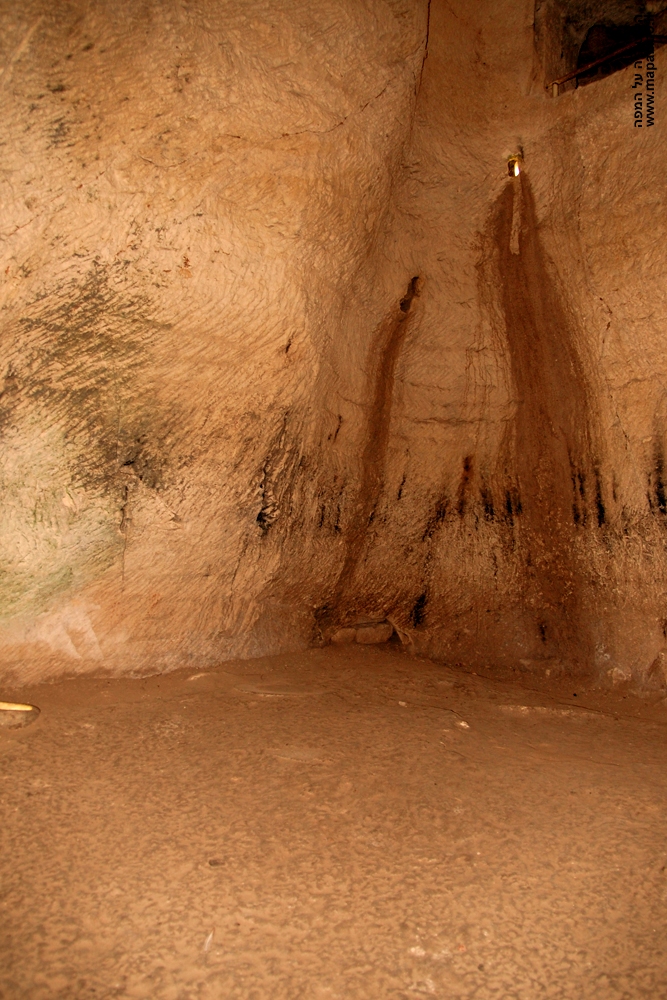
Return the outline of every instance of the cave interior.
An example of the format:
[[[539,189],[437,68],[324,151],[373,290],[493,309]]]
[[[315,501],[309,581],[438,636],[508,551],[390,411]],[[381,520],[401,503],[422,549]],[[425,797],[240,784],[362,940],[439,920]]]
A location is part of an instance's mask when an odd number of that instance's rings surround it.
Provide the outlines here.
[[[0,784],[0,1000],[409,1000],[420,995],[452,1000],[652,1000],[667,995],[667,387],[666,0],[0,0]]]

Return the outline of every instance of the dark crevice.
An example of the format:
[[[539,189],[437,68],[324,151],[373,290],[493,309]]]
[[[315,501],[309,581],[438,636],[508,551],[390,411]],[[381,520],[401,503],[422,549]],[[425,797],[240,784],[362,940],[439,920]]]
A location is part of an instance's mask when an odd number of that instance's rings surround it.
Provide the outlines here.
[[[424,68],[429,52],[430,23],[431,21],[431,0],[428,0],[427,7],[427,14],[423,56],[420,69],[419,79],[417,83],[416,92],[419,93],[423,76]]]
[[[425,616],[425,610],[428,598],[426,593],[424,592],[419,595],[414,604],[410,614],[410,621],[415,628],[423,624]]]
[[[417,292],[419,277],[415,276],[411,280],[407,290],[406,294],[400,302],[400,310],[404,313],[408,313],[412,304],[412,302]]]
[[[338,421],[335,432],[333,434],[332,443],[335,443],[337,439],[339,433],[343,422],[343,418],[340,413],[338,416]]]
[[[397,494],[397,501],[400,501],[402,496],[403,491],[406,481],[406,475],[404,472]]]

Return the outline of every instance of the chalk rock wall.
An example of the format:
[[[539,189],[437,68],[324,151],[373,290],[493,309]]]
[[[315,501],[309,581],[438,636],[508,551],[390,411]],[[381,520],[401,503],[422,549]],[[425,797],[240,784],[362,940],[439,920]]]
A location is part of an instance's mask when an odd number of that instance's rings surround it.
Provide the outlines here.
[[[425,31],[423,5],[376,2],[134,3],[34,3],[3,6],[2,197],[2,566],[1,589],[3,662],[26,676],[67,669],[145,670],[306,644],[313,632],[310,591],[321,592],[339,553],[328,550],[318,565],[304,567],[304,585],[284,567],[284,548],[293,534],[297,563],[304,534],[313,533],[317,514],[309,489],[323,415],[320,387],[330,343],[346,338],[352,378],[359,380],[375,316],[383,314],[382,292],[375,287],[377,245],[410,129]],[[263,615],[265,591],[289,579],[270,615]]]
[[[487,4],[484,22],[464,6],[433,4],[428,58],[416,112],[410,169],[398,203],[415,272],[423,285],[414,332],[398,367],[401,401],[396,408],[391,460],[396,493],[387,497],[387,539],[402,556],[401,599],[423,649],[472,662],[519,661],[528,669],[589,670],[604,678],[647,680],[665,643],[664,352],[661,343],[665,319],[663,225],[656,203],[662,196],[665,133],[657,127],[634,128],[633,67],[593,85],[552,98],[543,88],[544,71],[533,59],[532,3]],[[655,106],[665,109],[663,52],[656,53]],[[520,177],[508,178],[505,158],[520,152],[524,158]]]
[[[533,4],[525,0],[465,4],[462,0],[286,0],[52,4],[32,0],[0,6],[2,172],[0,331],[0,478],[3,518],[0,545],[1,676],[26,680],[84,669],[139,672],[306,647],[361,623],[389,620],[412,647],[448,659],[589,671],[607,677],[657,680],[667,628],[665,436],[665,232],[659,209],[664,182],[663,69],[657,54],[656,127],[634,129],[629,70],[553,100],[546,92],[534,51]],[[521,151],[524,172],[508,178],[507,157]]]

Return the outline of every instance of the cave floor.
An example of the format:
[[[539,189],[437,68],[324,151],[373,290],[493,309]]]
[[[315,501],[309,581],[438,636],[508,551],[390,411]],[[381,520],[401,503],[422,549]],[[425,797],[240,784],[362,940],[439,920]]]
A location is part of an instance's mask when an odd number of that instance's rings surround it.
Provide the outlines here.
[[[22,730],[0,729],[0,996],[5,1000],[100,1000],[113,997],[175,1000],[405,998],[621,1000],[667,997],[667,706],[556,685],[547,690],[458,671],[393,649],[354,646],[229,664],[203,673],[186,671],[143,679],[76,678],[19,692],[42,708],[39,720]]]

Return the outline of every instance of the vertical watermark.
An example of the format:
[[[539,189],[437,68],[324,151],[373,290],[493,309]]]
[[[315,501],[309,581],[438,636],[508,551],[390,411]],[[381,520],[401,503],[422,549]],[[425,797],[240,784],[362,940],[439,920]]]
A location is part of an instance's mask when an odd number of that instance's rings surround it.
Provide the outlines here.
[[[635,128],[645,128],[652,127],[655,122],[654,114],[655,90],[655,74],[656,70],[653,51],[644,59],[639,59],[634,62],[634,80],[631,87],[633,94],[634,108],[633,119]]]

